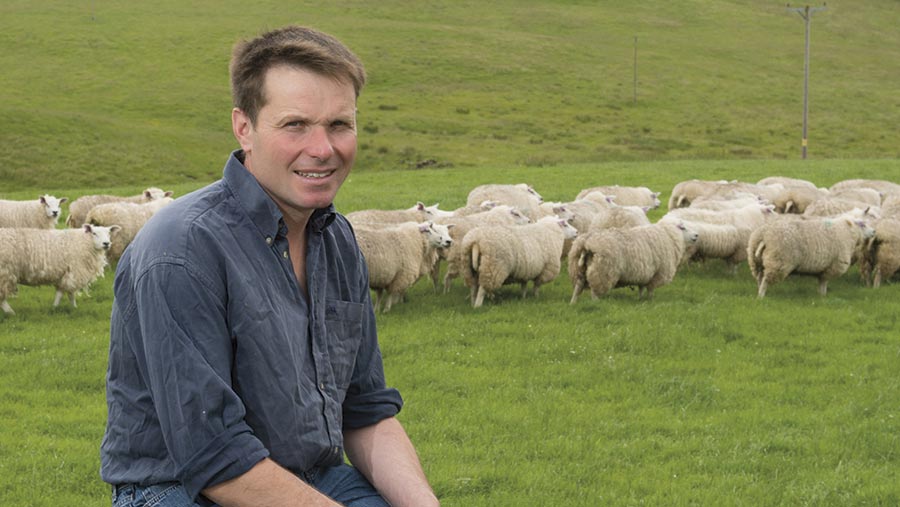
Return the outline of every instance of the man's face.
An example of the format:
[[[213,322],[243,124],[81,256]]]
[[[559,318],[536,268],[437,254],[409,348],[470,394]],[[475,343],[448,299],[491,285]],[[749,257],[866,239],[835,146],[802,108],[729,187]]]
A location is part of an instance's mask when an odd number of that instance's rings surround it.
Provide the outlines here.
[[[252,124],[242,111],[235,109],[232,114],[233,130],[245,153],[245,165],[288,218],[296,220],[308,218],[315,209],[322,208],[332,203],[339,188],[351,170],[357,149],[356,100],[353,86],[303,69],[285,66],[276,66],[267,71],[264,82],[264,96],[267,104],[259,110],[256,122]]]

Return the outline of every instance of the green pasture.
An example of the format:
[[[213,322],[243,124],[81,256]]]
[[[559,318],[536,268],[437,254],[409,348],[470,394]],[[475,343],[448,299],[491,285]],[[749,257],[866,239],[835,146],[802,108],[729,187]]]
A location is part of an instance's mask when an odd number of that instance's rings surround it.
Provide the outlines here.
[[[876,290],[862,286],[855,269],[830,284],[828,297],[818,297],[814,278],[792,278],[771,288],[766,300],[756,300],[756,286],[745,264],[733,277],[722,262],[688,266],[651,301],[639,301],[634,291],[622,288],[595,302],[586,293],[574,307],[568,303],[572,287],[564,273],[535,299],[520,300],[512,286],[478,311],[469,306],[467,289],[457,279],[449,295],[435,293],[427,281],[419,281],[405,302],[378,319],[388,381],[405,395],[406,405],[400,416],[415,442],[431,481],[445,506],[546,505],[894,505],[900,502],[900,371],[897,317],[900,312],[900,283],[890,283]],[[110,273],[79,299],[79,307],[51,309],[53,289],[24,287],[11,303],[18,313],[0,320],[0,505],[106,505],[108,490],[98,477],[98,448],[105,422],[104,386],[112,278]],[[676,182],[689,177],[754,181],[771,174],[804,177],[824,186],[849,177],[889,178],[900,170],[897,160],[745,161],[633,162],[546,167],[466,168],[354,173],[337,201],[343,212],[372,207],[405,207],[417,199],[451,208],[462,205],[469,188],[483,182],[529,182],[549,200],[570,200],[581,188],[605,183],[644,184],[667,195]],[[88,189],[61,190],[57,193],[78,196]],[[174,186],[180,196],[197,185]],[[140,188],[105,189],[123,195]]]
[[[660,2],[524,1],[234,2],[4,0],[0,7],[0,199],[32,199],[45,192],[73,199],[91,193],[133,194],[153,185],[183,195],[218,178],[234,141],[230,132],[227,60],[234,40],[291,22],[330,31],[349,44],[367,64],[369,82],[359,102],[360,148],[357,165],[335,202],[340,210],[408,207],[420,200],[449,209],[463,205],[469,189],[481,183],[530,183],[549,200],[571,200],[581,188],[603,184],[644,185],[668,195],[675,183],[691,178],[754,181],[769,175],[795,176],[826,186],[847,178],[900,179],[898,83],[900,79],[900,8],[895,0],[833,1],[813,18],[810,111],[810,160],[800,162],[804,22],[781,2],[743,0]],[[571,285],[564,273],[535,299],[520,300],[512,286],[479,310],[471,309],[459,279],[445,296],[420,280],[404,302],[378,320],[388,382],[402,391],[407,404],[401,415],[444,506],[900,506],[900,338],[900,284],[895,280],[876,290],[862,286],[855,267],[819,298],[814,278],[792,278],[771,288],[761,302],[746,264],[733,277],[716,261],[688,267],[647,302],[626,288],[570,306]],[[111,271],[79,299],[79,308],[51,308],[54,289],[24,287],[10,303],[18,314],[0,317],[0,506],[109,506],[109,488],[99,480],[99,446],[106,418],[104,387],[113,276]],[[637,40],[637,101],[634,94],[635,36]]]

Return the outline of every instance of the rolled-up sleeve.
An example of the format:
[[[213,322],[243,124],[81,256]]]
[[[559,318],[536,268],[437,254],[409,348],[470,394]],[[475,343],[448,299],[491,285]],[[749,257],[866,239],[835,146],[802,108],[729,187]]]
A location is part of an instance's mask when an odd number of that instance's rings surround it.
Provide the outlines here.
[[[140,336],[132,336],[132,346],[153,400],[166,448],[174,464],[176,474],[188,493],[195,497],[205,488],[241,475],[268,455],[268,451],[245,422],[245,407],[232,385],[233,348],[225,311],[226,297],[211,281],[184,261],[174,259],[155,263],[146,269],[135,282],[135,304]]]

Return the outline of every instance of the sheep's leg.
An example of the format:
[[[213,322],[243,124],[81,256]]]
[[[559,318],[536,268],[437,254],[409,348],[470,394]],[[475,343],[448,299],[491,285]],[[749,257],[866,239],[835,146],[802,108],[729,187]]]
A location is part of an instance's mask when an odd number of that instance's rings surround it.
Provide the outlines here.
[[[876,266],[874,270],[873,282],[872,283],[873,288],[879,288],[882,280],[882,275],[881,268],[880,266]]]
[[[390,292],[386,292],[384,298],[384,305],[381,312],[383,314],[389,312],[395,299],[395,298],[399,298],[399,295],[396,295]]]
[[[579,296],[583,290],[584,286],[584,281],[580,279],[577,279],[574,284],[573,293],[569,304],[575,304],[577,301]]]
[[[71,292],[68,294],[69,300],[72,306],[77,308],[75,292]]]
[[[59,304],[61,300],[63,292],[59,289],[57,289],[54,300],[53,305],[53,307],[58,307]]]
[[[473,303],[473,307],[476,308],[481,307],[483,303],[486,292],[483,286],[479,286],[477,291],[477,295]]]
[[[0,309],[1,309],[8,315],[14,315],[15,313],[7,301],[4,299],[0,305]]]
[[[768,284],[767,279],[763,276],[761,276],[758,285],[758,298],[761,299],[765,297],[766,292]]]
[[[826,296],[827,292],[827,289],[828,279],[822,278],[820,278],[819,281],[818,293],[822,296]]]
[[[443,283],[444,293],[445,294],[449,293],[452,283],[452,280],[455,276],[451,271],[449,264],[448,268],[443,279]]]
[[[433,286],[436,293],[440,286],[440,271],[441,263],[439,258],[434,264],[430,273]]]
[[[520,283],[521,293],[521,298],[524,299],[526,298],[528,289],[527,288],[527,280],[526,282],[522,282]]]

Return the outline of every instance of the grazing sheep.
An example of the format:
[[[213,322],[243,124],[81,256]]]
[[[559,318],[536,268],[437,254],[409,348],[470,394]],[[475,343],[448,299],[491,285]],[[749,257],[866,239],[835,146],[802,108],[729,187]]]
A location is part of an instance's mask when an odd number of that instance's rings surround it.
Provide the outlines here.
[[[588,194],[599,191],[605,195],[614,196],[614,202],[619,205],[626,206],[632,206],[647,207],[651,209],[655,209],[659,207],[661,203],[659,199],[660,192],[654,192],[646,187],[629,187],[616,185],[614,186],[601,186],[584,189],[577,196],[575,200],[584,199]]]
[[[826,296],[828,281],[845,273],[850,266],[854,255],[865,239],[872,237],[874,230],[863,221],[849,216],[843,216],[831,219],[809,219],[805,220],[789,219],[775,220],[759,228],[751,234],[747,249],[751,271],[758,283],[758,298],[764,298],[768,287],[780,282],[792,273],[817,276],[819,283],[819,295]]]
[[[755,229],[762,225],[776,216],[773,205],[756,204],[741,208],[716,211],[690,208],[680,208],[669,211],[665,216],[672,217],[688,221],[718,224],[727,224],[745,228]]]
[[[542,218],[533,224],[518,226],[490,226],[473,229],[463,238],[463,251],[470,262],[466,263],[463,275],[470,291],[473,307],[481,307],[486,296],[493,297],[494,292],[506,283],[519,283],[522,290],[522,298],[526,297],[528,280],[533,282],[533,295],[537,297],[540,286],[553,280],[559,275],[563,245],[566,238],[574,238],[578,232],[565,220],[550,216]]]
[[[34,286],[53,285],[57,289],[53,307],[58,306],[63,293],[67,294],[72,306],[76,306],[75,293],[86,288],[97,278],[102,276],[107,262],[105,252],[110,243],[110,233],[117,230],[118,226],[106,227],[86,225],[81,229],[58,230],[9,228],[0,230],[0,307],[6,314],[15,314],[7,301],[8,297],[15,294],[19,284]]]
[[[118,225],[119,229],[111,235],[111,246],[106,253],[110,262],[116,262],[122,255],[124,251],[147,221],[160,209],[174,201],[171,197],[165,197],[140,204],[131,202],[113,202],[101,204],[93,207],[86,216],[86,222],[92,225],[107,226]]]
[[[479,205],[485,201],[491,201],[512,206],[518,209],[532,220],[538,220],[542,215],[539,205],[543,202],[542,197],[528,184],[523,183],[514,185],[505,185],[493,184],[477,186],[467,196],[467,206]]]
[[[784,187],[778,184],[772,185],[760,185],[736,181],[715,181],[691,180],[678,183],[673,189],[668,206],[668,210],[690,206],[691,202],[700,197],[712,197],[720,199],[730,199],[743,197],[750,195],[758,197],[770,202],[776,198],[778,194]]]
[[[436,220],[435,222],[443,225],[452,226],[449,231],[453,243],[447,248],[438,249],[439,257],[447,261],[447,269],[443,281],[444,293],[448,293],[453,279],[460,276],[467,260],[462,249],[462,240],[467,232],[477,227],[492,225],[522,225],[532,222],[529,218],[513,207],[506,205],[498,205],[489,210],[475,214],[457,217],[450,217]],[[440,262],[436,262],[431,275],[436,288],[440,269]]]
[[[802,215],[807,218],[826,217],[836,217],[855,210],[862,210],[864,215],[874,218],[881,218],[880,208],[873,206],[868,206],[860,202],[828,196],[817,200],[810,204],[804,211]]]
[[[818,200],[828,196],[829,192],[814,187],[810,188],[803,186],[785,186],[771,202],[775,207],[776,212],[784,214],[801,214],[813,203]]]
[[[406,222],[415,222],[419,223],[434,219],[436,206],[429,207],[420,201],[413,206],[407,209],[390,210],[370,209],[351,212],[346,215],[347,219],[354,227],[364,225],[375,226],[379,225],[398,224]]]
[[[885,199],[888,195],[900,195],[900,184],[884,180],[854,179],[841,181],[835,184],[830,188],[831,192],[836,192],[847,189],[854,188],[869,188],[880,192]]]
[[[818,190],[815,184],[807,180],[785,177],[772,176],[761,179],[757,183],[757,185],[781,185],[786,188],[795,187],[806,188],[814,190]]]
[[[604,212],[595,216],[586,231],[594,231],[613,228],[627,228],[647,225],[651,225],[646,213],[649,209],[635,206],[614,206],[604,210]]]
[[[55,228],[59,216],[61,212],[60,206],[68,200],[64,197],[58,199],[53,196],[45,194],[33,201],[0,200],[0,227],[9,228],[26,228],[49,229]]]
[[[574,287],[570,303],[575,304],[585,285],[589,286],[594,299],[601,297],[615,287],[638,286],[640,298],[646,293],[646,298],[651,299],[655,289],[672,281],[685,254],[687,247],[698,240],[698,234],[683,223],[670,223],[666,222],[631,228],[610,229],[589,233],[575,240],[569,258],[569,275]]]
[[[149,187],[140,194],[127,197],[108,195],[88,195],[80,197],[71,203],[69,207],[69,214],[66,221],[67,227],[74,228],[79,228],[85,223],[87,223],[87,214],[93,207],[102,204],[114,202],[129,202],[139,204],[145,203],[172,196],[173,191],[164,191],[155,187]]]
[[[683,265],[691,260],[700,261],[707,259],[723,259],[728,266],[731,273],[736,274],[738,265],[747,259],[747,244],[752,230],[748,227],[739,227],[729,224],[714,224],[699,222],[684,221],[685,226],[698,233],[699,237],[697,242],[687,248],[683,261]],[[659,223],[671,222],[676,224],[679,219],[672,217],[663,217]]]
[[[876,221],[873,225],[875,231],[874,236],[865,243],[864,252],[860,259],[860,273],[866,284],[878,288],[884,280],[888,280],[900,270],[900,220],[888,218]]]
[[[858,202],[863,208],[868,206],[879,207],[882,205],[882,194],[877,190],[870,188],[846,188],[829,193],[830,197]]]
[[[900,219],[900,194],[896,195],[890,195],[885,199],[881,208],[881,214],[882,218],[889,218]]]
[[[696,209],[703,209],[716,211],[730,209],[735,209],[757,204],[768,204],[757,197],[748,193],[747,196],[730,199],[722,199],[714,197],[699,197],[692,201],[689,208]]]
[[[370,288],[376,292],[375,310],[379,310],[383,313],[390,311],[392,305],[400,301],[408,290],[421,277],[430,273],[438,258],[437,248],[448,248],[452,243],[448,226],[425,222],[420,223],[406,222],[394,226],[370,228],[365,226],[355,227],[355,235],[368,267]]]

